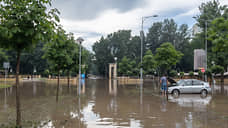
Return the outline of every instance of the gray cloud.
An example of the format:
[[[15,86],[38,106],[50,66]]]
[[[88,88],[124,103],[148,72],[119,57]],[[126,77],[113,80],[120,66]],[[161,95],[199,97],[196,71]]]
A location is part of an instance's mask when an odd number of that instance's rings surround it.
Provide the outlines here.
[[[61,13],[61,17],[74,20],[86,20],[95,18],[104,11],[110,9],[116,9],[121,12],[126,12],[138,7],[143,7],[143,5],[146,5],[145,2],[146,4],[145,0],[53,0],[52,4],[54,5],[52,6],[59,9]]]

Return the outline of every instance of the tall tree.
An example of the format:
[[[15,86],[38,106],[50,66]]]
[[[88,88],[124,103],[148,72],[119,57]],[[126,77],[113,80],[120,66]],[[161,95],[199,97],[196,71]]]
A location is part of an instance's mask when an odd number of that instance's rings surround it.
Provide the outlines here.
[[[127,43],[127,48],[126,55],[128,58],[136,60],[136,62],[139,62],[140,60],[141,48],[140,50],[141,45],[141,41],[139,36],[135,36],[131,38],[130,39]]]
[[[67,36],[65,32],[62,28],[58,28],[53,40],[45,45],[44,49],[45,53],[43,57],[47,59],[52,69],[58,74],[57,85],[56,101],[58,101],[59,86],[59,82],[60,76],[61,71],[64,71],[69,64],[73,63],[73,61],[71,57],[71,54],[69,54],[70,49],[72,48],[71,44],[67,41]]]
[[[96,62],[97,66],[98,64],[98,69],[101,75],[103,75],[107,76],[108,72],[108,64],[114,62],[114,57],[117,57],[119,61],[120,60],[124,57],[122,56],[127,56],[128,54],[127,46],[130,46],[129,41],[131,38],[131,31],[129,30],[118,30],[120,31],[109,34],[106,38],[103,37],[102,36],[100,40],[93,45],[93,51],[95,52]]]
[[[163,24],[162,22],[155,22],[149,29],[149,33],[147,34],[146,41],[147,46],[154,54],[156,50],[156,48],[157,48],[161,45],[162,41],[161,40]]]
[[[205,40],[207,40],[207,53],[208,57],[207,61],[209,62],[213,61],[211,60],[213,55],[212,50],[212,45],[213,45],[211,40],[206,39],[206,35],[207,37],[209,36],[208,33],[206,33],[206,29],[207,27],[207,32],[210,27],[211,26],[211,22],[215,19],[220,17],[224,15],[227,15],[227,5],[221,5],[219,1],[220,0],[212,0],[205,3],[202,3],[199,7],[199,11],[200,11],[199,15],[195,16],[194,18],[196,19],[197,23],[197,24],[202,30],[202,32],[198,34],[198,35],[193,38],[193,40],[192,44],[196,46],[196,45],[200,46],[197,48],[205,48]]]
[[[156,62],[154,57],[151,51],[149,50],[148,50],[143,58],[143,66],[144,74],[154,74],[154,72],[156,69]]]
[[[202,28],[203,28],[203,32],[205,32],[205,27],[206,29],[205,24],[206,26],[205,22],[207,22],[207,25],[210,26],[211,21],[217,18],[222,16],[222,14],[226,8],[228,6],[224,5],[221,5],[219,1],[220,0],[211,0],[213,1],[209,1],[205,3],[202,3],[199,7],[200,14],[195,17],[193,18],[195,18],[197,22],[199,27]]]
[[[130,62],[130,59],[125,56],[124,56],[119,63],[119,64],[118,68],[119,66],[118,70],[119,74],[124,76],[128,76],[132,75],[133,71],[132,73],[133,67],[133,65],[131,65],[135,62]]]
[[[183,71],[188,71],[192,69],[193,65],[193,55],[192,57],[193,52],[191,48],[190,41],[190,35],[188,30],[188,26],[185,24],[178,26],[173,19],[166,19],[162,22],[158,22],[154,23],[153,24],[149,29],[149,33],[147,34],[146,41],[146,49],[147,49],[151,50],[155,55],[156,51],[156,50],[162,43],[167,42],[171,42],[175,49],[182,52],[185,56],[189,56],[187,57],[183,57],[180,62],[180,63],[177,64],[176,68]]]
[[[225,70],[228,66],[228,59],[227,61],[228,55],[228,50],[227,52],[228,46],[228,18],[226,19],[223,17],[221,17],[216,19],[212,22],[212,26],[210,27],[209,34],[209,39],[213,42],[212,51],[214,55],[214,57],[212,58],[216,65],[218,65],[224,68]],[[224,72],[221,72],[221,81],[223,84],[224,80]]]
[[[38,0],[40,1],[34,0],[0,0],[0,35],[1,39],[0,42],[1,46],[6,48],[11,49],[17,52],[16,79],[16,101],[17,115],[16,122],[17,126],[21,127],[21,121],[20,100],[19,81],[19,74],[20,58],[22,51],[31,49],[37,43],[42,40],[49,39],[52,34],[52,31],[56,23],[59,19],[57,14],[59,13],[57,9],[52,9],[48,11],[46,6],[51,5],[51,0]]]
[[[65,50],[67,50],[68,54],[72,60],[73,61],[66,61],[66,67],[65,65],[64,69],[67,73],[67,80],[68,78],[67,83],[69,89],[70,81],[70,76],[72,72],[78,71],[78,66],[77,66],[79,63],[78,59],[79,57],[79,46],[80,45],[76,44],[73,34],[74,33],[69,33],[67,36],[66,42],[66,46]]]
[[[167,73],[167,71],[171,69],[173,65],[174,67],[180,60],[183,55],[181,52],[175,50],[174,46],[171,43],[167,42],[168,43],[163,43],[160,47],[156,49],[156,52],[155,59],[157,62],[158,69],[162,72],[160,73]]]

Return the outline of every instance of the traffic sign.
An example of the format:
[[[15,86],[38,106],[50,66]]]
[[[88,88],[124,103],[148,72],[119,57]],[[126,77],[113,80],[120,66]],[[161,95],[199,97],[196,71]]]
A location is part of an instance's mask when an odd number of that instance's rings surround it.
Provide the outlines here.
[[[201,68],[201,72],[204,73],[205,71],[205,69],[203,68]]]
[[[3,65],[4,69],[9,69],[9,67],[10,63],[8,62],[4,62]]]

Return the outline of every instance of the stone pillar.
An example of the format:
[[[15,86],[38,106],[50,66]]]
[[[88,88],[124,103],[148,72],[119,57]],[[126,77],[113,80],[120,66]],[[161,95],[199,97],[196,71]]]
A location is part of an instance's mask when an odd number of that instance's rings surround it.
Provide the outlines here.
[[[112,68],[112,66],[113,65],[109,64],[109,79],[113,78],[112,77],[112,73],[111,75],[112,70],[111,72]]]
[[[115,63],[110,63],[109,66],[109,79],[112,79],[112,75],[115,80],[117,77],[117,64]],[[113,69],[113,74],[112,71],[112,67]]]
[[[117,64],[115,64],[117,63],[113,64],[114,69],[113,76],[115,80],[117,77]]]

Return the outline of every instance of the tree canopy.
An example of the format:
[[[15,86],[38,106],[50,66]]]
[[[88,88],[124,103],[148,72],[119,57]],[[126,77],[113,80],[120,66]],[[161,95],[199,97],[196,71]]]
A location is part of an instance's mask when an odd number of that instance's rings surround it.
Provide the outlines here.
[[[156,51],[155,59],[157,62],[158,69],[163,73],[167,73],[167,71],[171,69],[171,67],[176,65],[180,60],[183,55],[181,52],[175,50],[174,46],[171,43],[167,42],[168,43],[164,43],[160,46],[162,47],[157,48]]]

